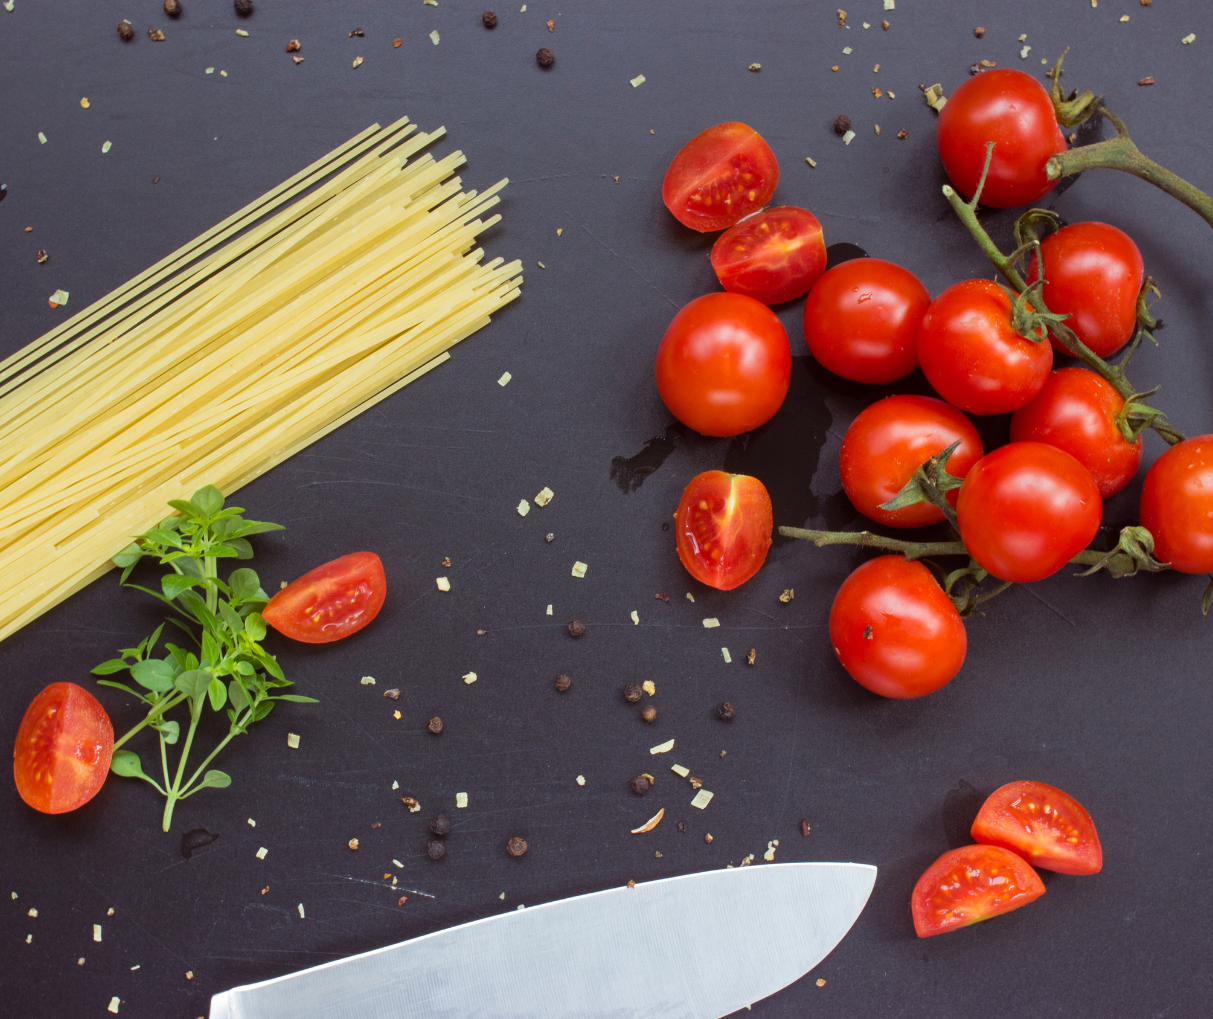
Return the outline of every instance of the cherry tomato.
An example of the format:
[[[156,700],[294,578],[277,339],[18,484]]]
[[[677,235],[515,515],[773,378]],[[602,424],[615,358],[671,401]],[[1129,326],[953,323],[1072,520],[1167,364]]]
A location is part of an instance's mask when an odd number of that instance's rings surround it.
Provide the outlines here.
[[[1147,473],[1142,491],[1140,509],[1141,521],[1154,537],[1156,558],[1182,573],[1213,573],[1213,434],[1190,438],[1171,447],[1156,460]]]
[[[1002,786],[985,801],[971,829],[972,837],[979,843],[997,846],[1017,853],[1034,867],[1067,874],[1085,875],[1099,872],[1102,866],[1102,850],[1093,821],[1082,805],[1061,790],[1041,782],[1017,781]]]
[[[955,442],[961,443],[946,463],[948,472],[961,479],[984,454],[980,437],[966,416],[942,400],[924,396],[898,395],[882,399],[861,412],[846,431],[840,450],[840,470],[843,487],[855,508],[874,521],[893,527],[919,527],[945,520],[942,511],[928,503],[920,503],[890,511],[879,507],[897,495],[920,465]],[[956,489],[946,496],[955,505]]]
[[[772,418],[784,401],[791,379],[791,353],[785,329],[773,312],[760,302],[740,294],[714,293],[695,299],[678,311],[663,337],[656,359],[656,381],[662,400],[678,420],[705,436],[733,436],[755,428]]]
[[[261,613],[265,621],[287,637],[306,643],[327,643],[346,637],[368,625],[379,613],[386,595],[386,580],[381,560],[372,552],[357,552],[331,561],[308,572],[275,594]]]
[[[967,633],[956,609],[926,566],[894,554],[869,560],[850,574],[835,596],[830,613],[830,641],[842,665],[857,682],[874,693],[891,698],[914,698],[933,692],[949,682],[962,666],[967,648]]]
[[[758,479],[745,475],[735,475],[715,470],[698,474],[685,488],[675,516],[678,554],[685,567],[699,581],[718,590],[732,590],[750,579],[762,565],[772,542],[773,510],[767,490]]]
[[[957,514],[961,538],[975,561],[997,579],[1020,583],[1040,580],[1057,571],[1094,538],[1101,519],[1102,505],[1097,485],[1088,470],[1067,452],[1041,442],[1012,442],[984,456],[968,473],[959,491]]]
[[[684,225],[701,232],[726,229],[767,204],[777,185],[779,174],[776,157],[763,138],[752,128],[742,123],[730,122],[707,129],[692,139],[676,154],[667,171],[662,186],[663,201],[672,214]]]
[[[1013,413],[1009,435],[1013,441],[1035,441],[1047,443],[1067,452],[1087,468],[1097,483],[1101,497],[1106,498],[1123,488],[1134,475],[1142,459],[1142,441],[1140,435],[1134,443],[1127,442],[1116,423],[1116,415],[1124,408],[1124,401],[1111,384],[1090,370],[1075,367],[1053,370],[1040,393],[1031,401]]]
[[[1031,400],[1043,387],[1052,367],[1053,353],[1050,343],[1029,341],[1015,332],[1011,325],[1012,301],[994,282],[968,279],[946,289],[930,306],[919,329],[917,353],[924,375],[941,396],[961,409],[978,415],[1011,412]]]
[[[1143,281],[1144,265],[1139,249],[1129,236],[1115,227],[1099,222],[1086,222],[1066,226],[1041,241],[1045,281],[1042,291],[1044,303],[1054,313],[1072,315],[1066,322],[1084,344],[1101,357],[1108,358],[1129,341],[1135,329],[1137,298]],[[1033,256],[1030,260],[1027,282],[1032,283],[1038,278],[1038,260]],[[1058,353],[1069,354],[1055,339],[1051,341]]]
[[[804,313],[804,329],[809,350],[824,367],[836,374],[853,381],[875,384],[890,383],[910,373],[918,364],[916,337],[922,318],[930,304],[930,295],[914,274],[896,264],[878,259],[865,257],[848,260],[825,272],[810,290]]]
[[[30,806],[43,813],[57,814],[74,810],[88,801],[99,791],[107,776],[113,751],[114,735],[112,725],[103,707],[88,691],[73,683],[56,682],[43,689],[30,704],[20,724],[14,748],[14,776],[19,795]]]
[[[1030,903],[1045,893],[1045,886],[1031,866],[1016,854],[997,846],[971,845],[952,850],[939,857],[918,880],[912,895],[912,913],[916,933],[921,938],[937,935],[1005,913]]]
[[[732,227],[717,239],[711,251],[712,266],[725,290],[746,295],[769,305],[785,302],[805,294],[825,270],[826,256],[821,224],[809,210],[791,206],[781,206],[760,211]]]
[[[995,142],[990,169],[979,201],[992,208],[1005,208],[1034,203],[1057,185],[1046,177],[1045,166],[1051,156],[1066,149],[1066,140],[1057,123],[1050,96],[1038,81],[1022,71],[996,68],[970,78],[957,87],[938,116],[937,142],[944,167],[953,185],[964,197],[971,197],[977,187],[987,157],[986,142]]]

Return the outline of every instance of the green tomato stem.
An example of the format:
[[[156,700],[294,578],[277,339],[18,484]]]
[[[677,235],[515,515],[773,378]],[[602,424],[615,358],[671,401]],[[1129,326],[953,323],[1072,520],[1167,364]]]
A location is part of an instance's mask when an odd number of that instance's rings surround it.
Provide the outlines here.
[[[779,533],[783,536],[811,541],[818,547],[843,544],[877,548],[901,553],[908,559],[916,559],[933,555],[962,555],[967,557],[969,553],[962,542],[911,542],[879,535],[868,531],[854,532],[834,532],[803,529],[794,527],[780,526]]]

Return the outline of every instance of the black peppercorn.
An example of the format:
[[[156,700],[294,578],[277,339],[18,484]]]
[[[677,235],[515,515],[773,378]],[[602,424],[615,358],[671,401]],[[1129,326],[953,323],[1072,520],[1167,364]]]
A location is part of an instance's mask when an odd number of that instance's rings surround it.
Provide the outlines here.
[[[497,22],[497,15],[491,11],[485,11],[482,16],[483,25],[488,29],[496,28]]]
[[[850,117],[844,114],[837,117],[833,125],[835,133],[842,135],[846,133],[851,128],[851,122]]]
[[[432,833],[440,837],[449,834],[451,830],[451,824],[448,818],[444,815],[440,815],[431,820],[429,827]]]
[[[569,676],[562,674],[555,681],[555,687],[557,691],[562,693],[567,691],[571,685],[571,680]]]
[[[252,0],[234,0],[234,8],[237,15],[241,17],[249,17],[253,12],[253,4]]]
[[[427,849],[427,854],[431,860],[439,860],[444,856],[446,851],[445,846],[442,842],[435,840],[429,843]]]
[[[641,717],[646,723],[650,723],[654,722],[657,716],[657,709],[651,705],[646,705],[641,712]]]
[[[506,847],[507,853],[512,857],[521,857],[527,852],[528,844],[525,840],[519,837],[513,837],[508,840]]]
[[[122,21],[117,27],[117,32],[122,40],[128,42],[133,39],[134,33],[132,25],[126,21]]]
[[[717,715],[723,721],[730,722],[734,720],[736,716],[736,709],[730,702],[726,701],[720,704],[717,709]]]
[[[554,52],[550,49],[545,47],[538,50],[536,56],[537,61],[540,67],[547,68],[551,66],[554,62]]]
[[[443,722],[441,718],[435,715],[428,723],[427,728],[433,735],[441,734],[443,730]]]
[[[648,792],[652,785],[651,779],[646,775],[640,775],[633,779],[631,783],[631,789],[634,794],[639,795],[643,795]]]
[[[629,703],[638,703],[642,695],[642,690],[640,686],[636,684],[629,684],[624,687],[623,694],[625,700]]]
[[[182,12],[182,5],[180,0],[164,0],[163,8],[166,14],[170,17],[177,18]]]
[[[582,636],[586,630],[585,624],[579,620],[573,619],[568,625],[568,633],[574,638]]]

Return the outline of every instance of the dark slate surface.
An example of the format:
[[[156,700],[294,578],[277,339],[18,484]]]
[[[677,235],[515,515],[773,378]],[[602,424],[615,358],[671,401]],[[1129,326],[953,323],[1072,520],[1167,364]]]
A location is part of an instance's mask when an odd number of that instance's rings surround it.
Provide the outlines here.
[[[828,602],[860,555],[779,542],[755,580],[727,595],[690,583],[663,528],[687,479],[710,466],[758,472],[774,494],[777,523],[857,526],[839,489],[836,452],[848,421],[878,394],[829,379],[805,358],[800,301],[780,309],[798,360],[790,400],[769,429],[735,441],[692,438],[673,428],[651,381],[654,349],[676,308],[717,285],[705,256],[712,240],[681,229],[661,207],[659,181],[678,146],[707,125],[740,118],[764,133],[782,163],[776,201],[812,207],[832,242],[846,241],[913,268],[932,292],[989,269],[941,198],[933,119],[916,86],[940,80],[950,92],[980,57],[1035,72],[1069,45],[1068,81],[1106,93],[1146,152],[1197,183],[1208,180],[1208,13],[1199,0],[978,2],[848,2],[850,30],[838,29],[834,4],[565,3],[511,4],[492,33],[467,2],[262,0],[243,24],[224,0],[189,0],[175,23],[151,0],[93,4],[19,0],[0,16],[0,300],[1,352],[13,351],[369,124],[406,114],[468,153],[467,186],[511,178],[488,251],[525,260],[525,295],[436,372],[241,491],[238,503],[289,530],[260,540],[255,565],[272,585],[349,550],[373,548],[384,558],[392,590],[380,620],[356,638],[325,649],[273,643],[287,672],[322,704],[282,708],[220,760],[235,784],[181,805],[171,835],[158,831],[160,803],[146,787],[114,779],[78,814],[54,818],[29,812],[6,781],[0,794],[0,1014],[100,1015],[115,994],[123,1016],[198,1017],[213,992],[505,910],[622,883],[723,866],[780,839],[778,860],[865,860],[881,868],[872,901],[849,936],[810,978],[753,1007],[755,1016],[1196,1016],[1208,1014],[1210,921],[1209,626],[1198,612],[1199,578],[1055,579],[1007,593],[971,622],[969,660],[950,687],[917,703],[878,701],[845,677],[827,643]],[[915,940],[907,903],[916,876],[964,833],[982,794],[1024,776],[1051,782],[1078,796],[1099,823],[1106,863],[1099,877],[1046,876],[1049,894],[1027,910],[929,942]],[[1194,214],[1135,179],[1095,171],[1050,200],[1066,219],[1104,218],[1133,233],[1165,294],[1160,348],[1141,351],[1135,376],[1191,435],[1210,429],[1209,230]],[[151,630],[157,613],[110,575],[0,645],[0,733],[11,740],[28,700],[49,681],[91,685],[123,731],[136,716],[117,692],[92,686],[87,668]],[[643,802],[626,785],[652,763],[646,748],[668,737],[717,797],[704,814],[689,807],[690,790],[664,770]],[[623,682],[655,679],[660,720],[646,727],[618,695]],[[441,808],[456,824],[443,862],[425,858],[425,822]],[[1111,526],[1134,518],[1140,478],[1105,507]],[[556,500],[522,520],[513,507],[547,484]],[[220,837],[185,860],[181,833],[201,827]],[[643,839],[626,834],[661,804],[668,821]],[[859,134],[848,148],[829,129],[846,111]],[[396,857],[408,904],[380,880]],[[531,842],[525,859],[508,859],[503,843],[517,833]],[[51,312],[45,298],[60,286],[72,293],[69,309]],[[731,727],[711,715],[725,696],[739,708]],[[126,16],[137,39],[124,46],[113,28]],[[303,41],[301,67],[282,51],[290,37]],[[548,73],[534,63],[540,45],[557,53]],[[563,629],[575,616],[589,625],[577,643]],[[432,738],[424,722],[437,712],[447,732]],[[574,680],[563,697],[551,685],[560,671]],[[586,580],[569,577],[575,558],[590,564]],[[407,814],[400,794],[416,795],[424,810]],[[1005,241],[1011,216],[987,220]]]

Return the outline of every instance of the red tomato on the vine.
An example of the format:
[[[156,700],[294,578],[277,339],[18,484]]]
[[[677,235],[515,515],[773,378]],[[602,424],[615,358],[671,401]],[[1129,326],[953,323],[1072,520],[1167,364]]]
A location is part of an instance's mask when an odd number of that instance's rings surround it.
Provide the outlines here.
[[[712,248],[711,262],[721,284],[728,291],[746,295],[769,305],[785,302],[807,293],[825,269],[826,255],[821,224],[809,210],[791,206],[782,206],[763,210],[736,224],[719,237]]]
[[[1139,249],[1128,235],[1114,226],[1099,222],[1084,222],[1064,227],[1044,239],[1039,249],[1044,266],[1043,301],[1052,313],[1071,315],[1065,323],[1087,347],[1102,358],[1110,357],[1132,337],[1136,324],[1137,299],[1143,281],[1144,265]],[[1039,275],[1038,259],[1033,255],[1029,261],[1028,283],[1035,282]],[[1069,354],[1054,338],[1053,344],[1058,353]]]
[[[973,845],[955,849],[943,854],[918,880],[912,894],[912,914],[916,933],[921,938],[937,935],[1002,914],[1026,905],[1045,893],[1045,886],[1031,866],[1016,854],[997,846]]]
[[[76,809],[96,795],[106,779],[113,751],[114,735],[112,725],[103,707],[89,692],[73,683],[56,682],[43,689],[30,704],[19,726],[14,749],[14,777],[19,795],[30,806],[43,813],[58,814]]]
[[[306,643],[327,643],[346,637],[368,625],[379,613],[386,597],[386,579],[381,560],[372,552],[358,552],[335,559],[308,572],[275,594],[261,613],[265,621],[285,636]]]
[[[953,185],[965,198],[971,198],[978,185],[987,156],[986,142],[995,142],[989,171],[979,202],[992,208],[1005,208],[1034,203],[1057,185],[1046,176],[1045,167],[1050,157],[1067,149],[1065,138],[1058,125],[1049,94],[1035,78],[1017,69],[991,69],[965,80],[948,98],[938,117],[937,142],[944,167]]]
[[[976,279],[954,284],[937,297],[926,312],[918,332],[917,353],[924,375],[940,395],[960,409],[976,414],[1008,413],[1024,405],[1041,391],[1052,367],[1053,352],[1049,342],[1027,340],[1012,328],[1012,301],[994,282]]]
[[[831,644],[841,664],[856,681],[872,692],[888,698],[908,699],[931,693],[949,682],[961,668],[967,649],[967,635],[959,613],[926,566],[895,554],[872,559],[858,567],[842,584],[832,604],[829,623]]]
[[[804,330],[809,351],[826,369],[849,380],[873,384],[889,383],[905,376],[918,366],[917,339],[918,328],[931,301],[928,291],[911,272],[891,262],[865,257],[846,261],[825,272],[811,288],[804,310]]]
[[[987,798],[972,826],[971,835],[979,843],[998,846],[1016,853],[1037,868],[1074,875],[1095,874],[1102,868],[1102,849],[1092,818],[1079,802],[1061,790],[1041,782],[1017,781],[1002,786]]]
[[[776,157],[764,139],[752,128],[742,123],[730,122],[711,127],[690,140],[674,157],[663,180],[662,193],[664,203],[679,222],[700,232],[726,229],[767,204],[777,185],[779,174]]]
[[[1171,447],[1158,458],[1148,471],[1143,485],[1140,508],[1141,522],[1153,535],[1155,542],[1154,556],[1179,572],[1196,574],[1213,572],[1213,434],[1188,439]]]
[[[860,413],[847,430],[842,442],[839,465],[843,487],[855,508],[874,521],[893,527],[919,527],[945,520],[941,509],[924,502],[889,511],[879,507],[896,496],[919,466],[955,442],[961,442],[947,462],[947,472],[962,479],[984,453],[980,437],[970,421],[959,410],[936,398],[912,395],[897,395],[880,400]],[[947,493],[947,499],[955,505],[957,490]]]
[[[1070,454],[1041,442],[1012,442],[984,456],[968,473],[959,491],[957,514],[961,537],[973,558],[988,573],[1001,580],[1024,583],[1043,579],[1060,569],[1095,537],[1101,520],[1102,504],[1097,486],[1089,471]]]
[[[655,368],[657,385],[662,400],[677,419],[702,435],[725,437],[741,434],[765,423],[781,408],[791,380],[791,352],[785,329],[774,313],[765,305],[741,294],[715,293],[692,300],[678,312],[667,329],[658,351]]]
[[[1030,402],[1013,413],[1009,434],[1013,441],[1036,441],[1055,446],[1070,454],[1088,469],[1097,483],[1101,497],[1106,498],[1123,488],[1134,475],[1142,459],[1142,440],[1140,436],[1132,443],[1126,441],[1115,421],[1125,402],[1112,385],[1089,369],[1072,367],[1053,371],[1039,394]]]
[[[762,565],[772,542],[773,510],[767,490],[758,479],[745,475],[734,475],[721,471],[709,471],[697,475],[685,488],[675,516],[678,554],[685,567],[698,581],[720,590],[732,590],[750,579]]]

